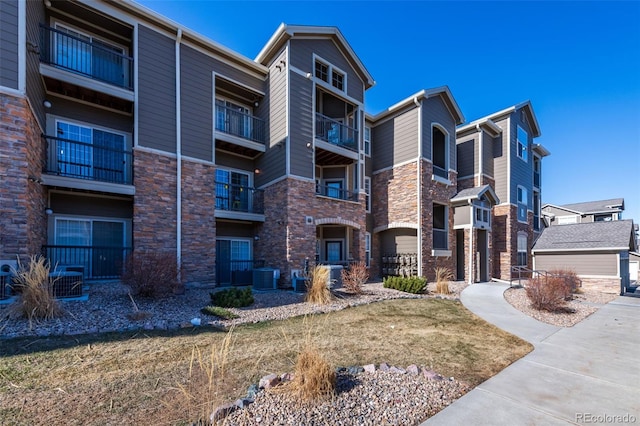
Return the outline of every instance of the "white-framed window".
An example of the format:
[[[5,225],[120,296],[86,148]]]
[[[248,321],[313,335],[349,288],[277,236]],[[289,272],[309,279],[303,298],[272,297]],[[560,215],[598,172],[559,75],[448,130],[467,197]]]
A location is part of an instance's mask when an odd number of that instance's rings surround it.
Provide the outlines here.
[[[372,155],[371,154],[371,129],[369,126],[365,126],[364,131],[364,154],[368,156]]]
[[[369,177],[364,177],[364,190],[365,194],[366,212],[370,213],[371,211],[371,178]]]
[[[130,176],[131,159],[126,152],[127,138],[124,133],[102,128],[88,124],[75,122],[64,119],[55,119],[55,126],[56,138],[53,142],[54,146],[50,151],[49,165],[58,175],[117,183],[129,183]]]
[[[125,55],[129,54],[126,48],[98,38],[91,34],[73,27],[65,23],[53,22],[54,27],[57,31],[54,35],[52,45],[53,50],[52,61],[54,65],[110,83],[120,86],[129,86],[129,79],[130,65],[129,60]]]
[[[526,222],[527,220],[528,193],[526,188],[522,186],[518,185],[517,188],[517,209],[518,211],[517,215],[519,221]]]
[[[476,227],[481,227],[490,228],[491,209],[484,206],[474,205],[475,217],[475,223]]]
[[[341,91],[346,91],[347,77],[346,73],[330,63],[319,58],[315,58],[314,67],[314,73],[315,77]]]
[[[526,233],[518,233],[517,238],[517,266],[527,266],[528,262],[527,256],[528,254],[528,239]]]
[[[444,128],[437,124],[432,124],[432,152],[433,174],[443,179],[448,180],[449,158],[449,134]]]
[[[367,232],[366,234],[365,232],[365,265],[370,268],[371,252],[371,234]]]
[[[523,161],[527,162],[528,157],[527,153],[528,147],[528,135],[526,131],[522,127],[518,125],[517,128],[517,156],[523,160]]]

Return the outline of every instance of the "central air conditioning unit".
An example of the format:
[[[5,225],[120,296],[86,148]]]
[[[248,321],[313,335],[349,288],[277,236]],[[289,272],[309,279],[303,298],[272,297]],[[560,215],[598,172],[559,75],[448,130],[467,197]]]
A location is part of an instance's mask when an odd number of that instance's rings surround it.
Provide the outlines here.
[[[253,290],[272,290],[277,288],[277,281],[280,275],[280,270],[273,268],[258,268],[253,270]]]
[[[4,299],[8,298],[11,292],[11,277],[17,273],[17,269],[18,265],[17,260],[0,260],[0,299]]]

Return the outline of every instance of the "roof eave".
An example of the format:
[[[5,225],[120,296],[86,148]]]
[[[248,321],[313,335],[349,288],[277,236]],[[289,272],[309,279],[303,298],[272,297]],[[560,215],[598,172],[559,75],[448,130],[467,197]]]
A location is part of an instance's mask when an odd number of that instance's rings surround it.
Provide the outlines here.
[[[378,121],[409,105],[414,104],[418,100],[427,99],[436,95],[440,95],[444,94],[452,107],[450,109],[456,121],[456,125],[461,123],[464,121],[464,117],[455,99],[447,86],[440,86],[440,87],[429,89],[424,89],[394,104],[385,110],[370,118],[374,121]]]

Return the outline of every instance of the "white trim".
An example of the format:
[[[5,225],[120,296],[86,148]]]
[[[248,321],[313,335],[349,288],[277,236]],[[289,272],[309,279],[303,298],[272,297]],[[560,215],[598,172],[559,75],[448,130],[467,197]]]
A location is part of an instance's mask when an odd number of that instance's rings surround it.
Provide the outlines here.
[[[351,220],[340,218],[342,217],[326,217],[328,218],[315,219],[314,224],[316,225],[314,226],[331,225],[348,226],[358,230],[362,227],[357,223]]]
[[[395,111],[404,107],[408,106],[413,103],[415,98],[422,99],[422,98],[427,99],[436,95],[440,95],[445,94],[450,100],[455,112],[459,117],[452,117],[456,120],[457,124],[464,122],[464,117],[461,111],[447,85],[420,91],[394,104],[387,109],[372,117],[371,121],[376,122],[376,125],[382,123],[377,123],[381,119],[386,117]]]
[[[26,23],[27,19],[26,10],[26,1],[17,1],[18,13],[18,67],[18,79],[17,83],[18,85],[17,89],[19,92],[26,93],[26,74],[27,70],[26,63],[27,59],[26,36]]]
[[[5,86],[0,86],[0,94],[4,94],[14,96],[20,98],[26,98],[26,94],[15,89]]]
[[[191,163],[195,163],[212,166],[215,166],[215,163],[211,161],[192,157],[183,155],[181,157],[182,161],[187,161]]]
[[[416,170],[417,176],[417,221],[418,225],[417,240],[417,250],[418,264],[417,275],[422,277],[423,273],[422,263],[423,255],[423,242],[422,231],[423,227],[422,212],[423,208],[422,191],[423,182],[422,171],[423,145],[422,112],[423,114],[422,105],[422,101],[417,98],[414,98],[414,103],[418,109],[418,157]]]
[[[138,151],[150,153],[155,155],[164,156],[169,158],[176,159],[177,157],[175,153],[170,152],[148,147],[142,146],[135,146],[133,149],[134,151]]]
[[[328,89],[331,89],[332,92],[336,90],[342,93],[347,93],[347,73],[343,70],[329,61],[325,59],[318,55],[314,52],[312,55],[313,64],[312,65],[312,78],[318,83],[322,86]],[[317,61],[327,67],[327,81],[325,81],[320,78],[316,76],[316,65]],[[333,76],[334,70],[343,77],[342,88],[337,87],[333,83]]]
[[[451,250],[433,249],[432,248],[431,255],[433,257],[450,257],[452,256],[452,252]]]
[[[69,83],[79,85],[86,88],[107,94],[123,100],[134,102],[135,98],[135,94],[130,89],[93,79],[87,76],[75,72],[57,68],[53,66],[43,63],[39,63],[39,71],[42,76],[60,80]],[[98,105],[91,103],[91,105],[98,106]],[[66,97],[74,100],[75,98]],[[54,91],[50,93],[56,94]]]
[[[176,105],[176,173],[177,171],[176,180],[176,236],[176,260],[178,268],[179,279],[180,277],[182,246],[182,170],[182,164],[181,145],[182,143],[181,134],[181,48],[182,30],[178,29],[175,41],[175,75]]]
[[[291,122],[291,100],[290,96],[291,90],[290,86],[291,80],[287,66],[284,77],[286,80],[285,84],[286,90],[285,100],[287,104],[286,109],[286,128],[285,145],[285,172],[286,176],[291,176],[291,157],[290,142],[291,128],[290,130]],[[290,46],[288,40],[287,44],[282,56],[285,58],[286,64],[289,64],[289,60]],[[314,116],[311,122],[315,122]],[[315,163],[315,157],[314,159],[314,165]]]
[[[566,252],[595,252],[592,254],[611,254],[619,252],[621,250],[629,250],[629,247],[597,247],[595,248],[565,248],[543,249],[531,249],[532,253],[542,253],[540,254],[548,253],[563,254]],[[597,252],[609,252],[607,253],[595,253]]]
[[[134,138],[133,147],[138,149],[139,145],[139,75],[139,26],[137,22],[133,28],[133,43],[134,63],[133,72],[134,84],[133,88],[134,92],[133,116],[134,122]]]
[[[512,179],[511,158],[511,116],[508,116],[506,120],[506,124],[507,131],[506,136],[507,148],[506,146],[507,156],[507,187],[508,201],[510,204],[512,199],[511,196],[511,183]],[[516,212],[516,218],[517,216],[517,210]],[[495,172],[495,166],[494,169]],[[516,205],[517,208],[517,202]]]
[[[479,125],[477,126],[479,133],[478,143],[479,145],[478,172],[479,182],[477,182],[478,186],[484,182],[480,182],[484,172],[483,167],[484,167],[484,163],[483,159],[484,155],[483,148],[484,150],[484,131],[481,130]]]
[[[239,81],[229,77],[224,74],[214,71],[212,72],[218,77],[242,88],[248,91],[254,92],[255,93],[263,97],[267,95],[262,91]],[[250,105],[252,110],[254,105]]]
[[[63,176],[53,175],[43,173],[41,176],[41,180],[43,185],[93,191],[99,191],[109,193],[113,193],[125,195],[135,195],[135,185],[121,184],[76,178]]]
[[[395,164],[391,166],[386,167],[376,170],[372,172],[372,176],[387,171],[407,165],[411,164],[415,162],[420,161],[420,158],[413,158],[400,163]],[[425,159],[426,161],[430,163],[429,159]]]
[[[438,122],[431,122],[430,131],[431,129],[431,159],[432,165],[434,164],[433,159],[433,142],[434,144],[433,137],[433,130],[436,126],[445,136],[445,166],[444,168],[448,173],[450,170],[451,161],[450,156],[451,147],[450,142],[450,137],[449,133],[443,125]]]
[[[367,125],[365,121],[362,134],[363,134],[363,143],[362,150],[365,156],[367,157],[371,157],[372,145],[372,127]],[[366,130],[369,129],[369,136],[368,140],[369,146],[369,151],[368,154],[366,148],[365,150],[367,139],[365,138]]]
[[[96,124],[62,116],[51,114],[45,114],[45,118],[47,122],[46,129],[49,136],[58,137],[57,126],[59,122],[90,128],[92,130],[97,130],[107,132],[118,135],[123,136],[125,141],[125,149],[131,149],[131,134],[118,129],[111,128],[99,125]]]
[[[373,233],[377,233],[391,229],[412,229],[419,230],[420,228],[418,224],[406,222],[392,222],[385,225],[378,226],[373,229]]]
[[[208,57],[237,70],[240,70],[250,76],[259,80],[264,81],[268,71],[258,73],[254,69],[234,63],[217,54],[214,53],[207,49],[203,49],[201,45],[194,44],[188,40],[183,40],[182,44]],[[175,36],[175,33],[167,33],[171,36]],[[183,27],[183,32],[188,30]],[[222,45],[214,46],[215,49]],[[254,65],[263,66],[259,64],[254,63]],[[206,44],[211,46],[211,42]]]
[[[367,268],[369,268],[371,264],[372,241],[372,234],[369,232],[365,232],[365,242],[364,247],[365,257],[364,261]],[[367,247],[367,240],[368,242],[368,250]]]
[[[372,183],[371,177],[365,176],[364,175],[363,182],[363,188],[365,195],[365,209],[366,213],[371,213],[372,201],[372,190],[371,181]],[[368,183],[368,191],[367,188],[367,181]]]

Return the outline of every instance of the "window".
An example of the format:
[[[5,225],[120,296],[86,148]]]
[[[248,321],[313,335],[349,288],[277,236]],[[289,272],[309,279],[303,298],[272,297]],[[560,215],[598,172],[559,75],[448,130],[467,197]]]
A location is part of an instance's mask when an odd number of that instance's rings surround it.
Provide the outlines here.
[[[369,177],[365,177],[364,180],[365,204],[366,202],[366,212],[371,212],[371,198],[370,194],[371,190],[371,180]]]
[[[447,206],[438,204],[433,204],[433,249],[440,250],[444,250],[448,249],[448,221]]]
[[[367,126],[365,126],[364,131],[364,154],[370,156],[371,154],[371,128]]]
[[[527,160],[528,135],[522,127],[518,126],[517,129],[517,156],[526,162]]]
[[[332,70],[332,85],[338,89],[340,90],[344,90],[344,75],[341,73],[334,70]]]
[[[558,219],[558,225],[571,224],[579,223],[578,222],[578,216],[573,215],[571,216],[560,216],[556,219]]]
[[[316,59],[315,62],[315,67],[314,73],[315,77],[329,84],[337,89],[341,91],[345,91],[346,85],[346,74],[335,67],[323,61]]]
[[[343,184],[342,180],[328,180],[325,182],[326,186],[326,196],[334,198],[343,199]]]
[[[433,174],[448,181],[448,167],[449,169],[448,160],[448,135],[440,128],[436,126],[432,126],[432,152]]]
[[[316,60],[315,65],[315,76],[321,80],[327,82],[328,84],[329,80],[329,69],[328,65]]]
[[[517,237],[517,266],[528,266],[527,252],[528,254],[527,239],[527,235],[523,233],[519,233]]]
[[[85,125],[76,124],[63,121],[56,121],[56,128],[57,138],[55,148],[55,171],[60,175],[117,183],[127,183],[129,178],[126,173],[128,160],[125,156],[125,135],[98,129]]]
[[[489,208],[482,206],[475,206],[475,225],[482,227],[490,227],[490,218],[491,216]]]
[[[252,131],[251,126],[252,122],[251,117],[251,111],[248,107],[220,98],[216,98],[215,102],[216,118],[216,130],[247,139],[252,139]]]
[[[517,186],[517,198],[518,220],[525,222],[527,221],[527,213],[528,197],[526,188],[521,186]]]
[[[366,234],[365,232],[365,265],[370,268],[371,252],[371,234],[367,232]]]
[[[220,169],[216,169],[216,209],[246,212],[251,212],[250,182],[250,178],[249,174]]]

